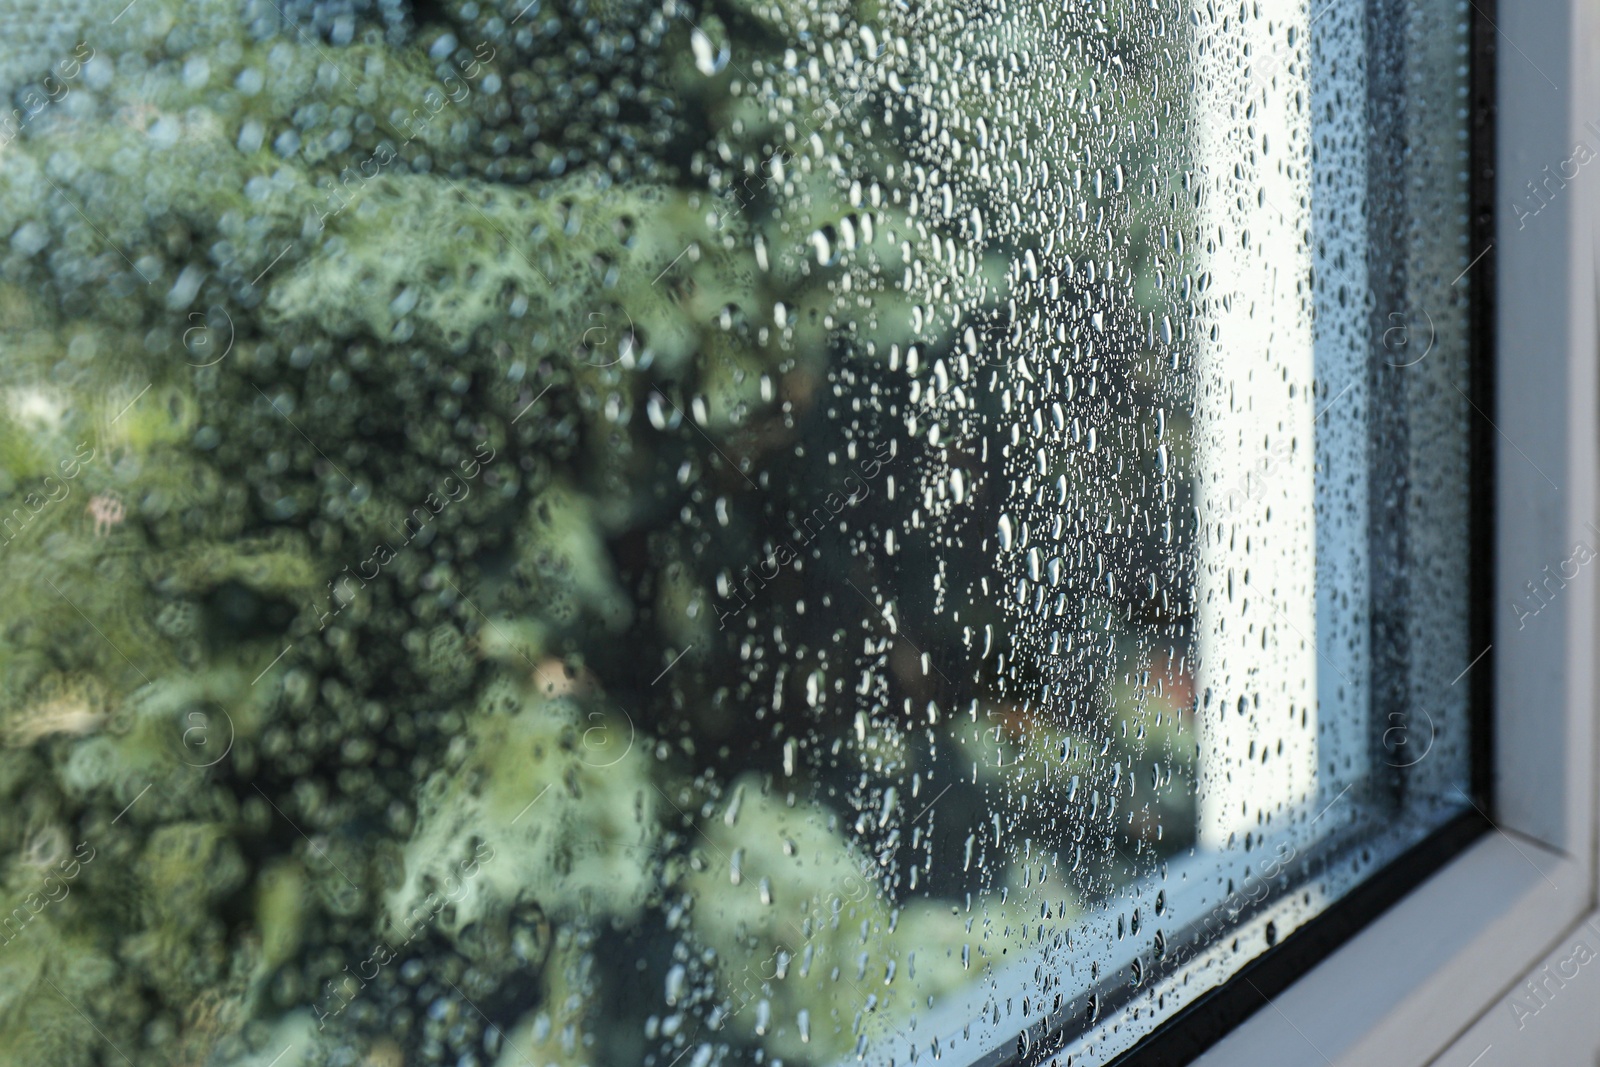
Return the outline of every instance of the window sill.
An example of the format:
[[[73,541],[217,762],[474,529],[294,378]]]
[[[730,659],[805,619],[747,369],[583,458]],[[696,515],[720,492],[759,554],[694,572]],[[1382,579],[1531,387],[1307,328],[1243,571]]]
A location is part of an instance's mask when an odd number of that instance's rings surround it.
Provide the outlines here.
[[[1589,907],[1588,867],[1527,839],[1492,831],[1415,890],[1195,1062],[1204,1067],[1277,1067],[1286,1062],[1326,1062],[1338,1066],[1427,1063],[1560,938]]]

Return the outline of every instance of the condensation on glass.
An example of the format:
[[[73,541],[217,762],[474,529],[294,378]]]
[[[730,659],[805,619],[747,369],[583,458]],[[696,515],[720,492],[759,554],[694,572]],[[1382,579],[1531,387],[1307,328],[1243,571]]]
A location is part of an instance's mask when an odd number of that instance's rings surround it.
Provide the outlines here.
[[[60,5],[0,1],[0,585],[0,1062],[261,1067],[990,1063],[1011,1055],[1104,1063],[1329,905],[1468,804],[1467,526],[1466,5],[849,2],[834,0],[82,0]]]

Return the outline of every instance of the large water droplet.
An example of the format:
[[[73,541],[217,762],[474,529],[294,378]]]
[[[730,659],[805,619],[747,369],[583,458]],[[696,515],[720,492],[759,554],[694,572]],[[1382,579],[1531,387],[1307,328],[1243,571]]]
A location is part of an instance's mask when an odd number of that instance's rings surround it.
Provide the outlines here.
[[[724,37],[713,41],[712,36],[696,25],[691,33],[690,41],[696,67],[699,72],[708,77],[716,75],[727,67],[730,57],[730,51],[728,43]]]

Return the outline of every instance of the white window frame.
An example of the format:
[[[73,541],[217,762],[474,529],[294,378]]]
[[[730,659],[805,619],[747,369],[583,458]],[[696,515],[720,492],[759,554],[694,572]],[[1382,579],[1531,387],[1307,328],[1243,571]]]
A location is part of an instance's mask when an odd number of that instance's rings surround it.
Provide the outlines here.
[[[1512,207],[1527,183],[1570,168],[1578,143],[1600,152],[1599,9],[1570,0],[1502,0],[1497,11],[1495,241],[1483,264],[1495,273],[1493,412],[1495,480],[1493,646],[1493,829],[1267,1004],[1195,1061],[1205,1067],[1279,1067],[1284,1063],[1469,1067],[1538,1063],[1591,1064],[1600,1045],[1600,913],[1596,909],[1596,575],[1600,562],[1590,563],[1523,630],[1510,606],[1551,566],[1571,558],[1578,541],[1599,549],[1596,483],[1600,483],[1600,340],[1594,223],[1599,159],[1580,167],[1535,216],[1520,218]]]

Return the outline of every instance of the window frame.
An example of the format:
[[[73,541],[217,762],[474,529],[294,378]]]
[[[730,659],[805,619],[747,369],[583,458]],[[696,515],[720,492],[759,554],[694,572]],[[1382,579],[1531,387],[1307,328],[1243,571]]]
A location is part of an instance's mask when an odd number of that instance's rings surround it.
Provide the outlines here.
[[[1553,1022],[1541,1013],[1538,1037],[1521,1034],[1508,1002],[1532,971],[1568,958],[1577,938],[1600,949],[1597,873],[1597,597],[1594,567],[1584,567],[1524,630],[1511,608],[1546,566],[1570,558],[1574,542],[1600,540],[1600,243],[1595,223],[1600,191],[1586,166],[1532,219],[1510,209],[1525,182],[1571,158],[1576,142],[1600,147],[1600,18],[1573,0],[1470,0],[1463,6],[1472,23],[1472,263],[1460,284],[1472,285],[1474,531],[1472,647],[1486,653],[1468,669],[1479,755],[1472,768],[1476,810],[1448,823],[1318,917],[1110,1062],[1115,1066],[1196,1064],[1200,1067],[1277,1067],[1285,1063],[1493,1066],[1497,1063],[1568,1062],[1600,1045],[1600,1017],[1591,1010],[1593,992],[1565,996]],[[1069,1052],[1009,1046],[980,1057],[979,1065],[1065,1064]]]
[[[1527,979],[1570,959],[1577,941],[1600,947],[1597,887],[1596,662],[1600,659],[1593,569],[1580,571],[1526,629],[1510,609],[1547,565],[1570,558],[1575,541],[1593,544],[1600,521],[1600,304],[1595,176],[1580,168],[1532,219],[1510,209],[1524,183],[1573,158],[1574,146],[1600,138],[1600,97],[1600,18],[1573,0],[1469,0],[1472,23],[1473,248],[1472,293],[1475,425],[1474,640],[1488,654],[1471,668],[1477,731],[1487,741],[1473,774],[1480,810],[1450,824],[1112,1062],[1117,1065],[1194,1063],[1206,1067],[1274,1067],[1289,1062],[1475,1065],[1571,1061],[1600,1045],[1600,1023],[1582,992],[1565,997],[1531,1037],[1510,1005]]]
[[[1596,582],[1587,570],[1563,586],[1533,626],[1520,630],[1510,607],[1545,566],[1568,558],[1576,541],[1594,544],[1600,440],[1594,176],[1579,170],[1534,218],[1519,218],[1508,207],[1526,181],[1572,157],[1575,144],[1596,141],[1584,122],[1598,117],[1596,13],[1572,0],[1514,0],[1500,6],[1474,0],[1474,139],[1494,139],[1474,154],[1475,244],[1484,251],[1490,225],[1494,244],[1481,261],[1473,297],[1479,371],[1490,371],[1495,389],[1480,393],[1491,463],[1492,527],[1486,583],[1473,583],[1491,627],[1492,651],[1478,680],[1492,738],[1484,835],[1280,992],[1263,985],[1253,1014],[1192,1062],[1207,1067],[1272,1067],[1288,1061],[1344,1064],[1467,1064],[1491,1053],[1495,1035],[1519,1029],[1505,1005],[1527,971],[1563,954],[1596,897]],[[1547,1026],[1545,1042],[1569,1039],[1586,1005],[1568,996],[1567,1026]],[[1141,1046],[1124,1059],[1130,1063],[1183,1062]],[[1540,1061],[1531,1044],[1505,1048],[1507,1063]],[[1568,1062],[1579,1051],[1567,1044],[1559,1054]],[[1563,489],[1553,492],[1534,465]],[[1387,870],[1379,883],[1404,876]]]

